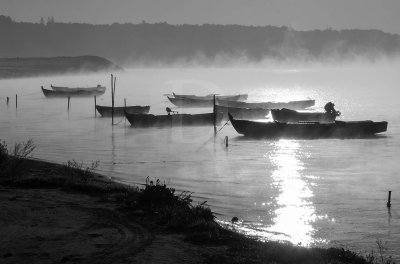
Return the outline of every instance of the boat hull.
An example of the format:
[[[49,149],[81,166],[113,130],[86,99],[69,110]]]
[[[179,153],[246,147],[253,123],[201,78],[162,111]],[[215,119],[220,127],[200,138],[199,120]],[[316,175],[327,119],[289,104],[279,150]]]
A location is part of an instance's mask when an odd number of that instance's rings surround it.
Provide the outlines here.
[[[124,111],[125,111],[130,114],[146,114],[150,111],[150,106],[125,106],[127,107],[121,106],[123,107],[114,107],[114,111],[113,115],[116,116],[124,116]],[[104,106],[96,105],[96,109],[102,117],[111,117],[112,115],[112,107],[108,106]]]
[[[92,90],[81,90],[65,91],[63,90],[57,91],[46,89],[45,89],[42,87],[41,86],[42,91],[46,98],[47,97],[53,98],[56,97],[81,97],[98,96],[104,94],[105,90],[105,87],[104,89]]]
[[[238,133],[248,137],[277,138],[296,138],[305,139],[328,138],[356,138],[369,137],[386,131],[388,123],[385,121],[380,122],[366,121],[352,121],[348,122],[340,121],[336,121],[332,123],[323,123],[323,124],[315,122],[293,123],[267,122],[258,122],[246,120],[240,120],[234,119],[230,114],[230,120],[234,128]]]
[[[183,114],[163,115],[141,114],[130,114],[125,112],[125,116],[130,123],[132,127],[161,127],[184,126],[208,126],[214,125],[214,113],[198,114]],[[222,115],[217,115],[216,121],[216,125],[219,125],[221,123]]]
[[[295,110],[299,110],[307,108],[315,105],[315,100],[301,100],[297,101],[279,102],[269,102],[251,103],[235,101],[232,101],[220,100],[218,98],[217,103],[218,105],[228,107],[246,108],[250,108],[254,109],[255,108],[270,109],[285,108]]]
[[[225,95],[227,96],[216,95],[216,98],[224,100],[237,101],[242,101],[247,100],[248,96],[247,94],[240,94],[238,95]],[[174,97],[177,98],[187,98],[191,99],[208,100],[213,100],[214,96],[212,94],[204,96],[188,95],[182,95],[173,93]]]
[[[336,117],[336,115],[332,115],[324,112],[299,112],[289,109],[283,108],[281,109],[271,109],[271,114],[274,120],[276,121],[285,123],[292,122],[311,121],[323,123],[331,123],[335,121]]]
[[[249,108],[245,108],[227,107],[216,105],[216,110],[218,113],[222,113],[224,121],[229,119],[228,114],[229,112],[234,118],[239,119],[264,119],[269,113],[269,109],[255,108],[253,109]]]

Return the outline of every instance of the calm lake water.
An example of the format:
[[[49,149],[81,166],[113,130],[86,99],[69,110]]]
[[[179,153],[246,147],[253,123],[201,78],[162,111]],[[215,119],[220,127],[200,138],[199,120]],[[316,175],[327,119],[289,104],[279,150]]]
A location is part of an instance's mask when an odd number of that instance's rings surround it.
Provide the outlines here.
[[[241,68],[227,69],[212,68],[202,69],[138,69],[116,74],[116,105],[122,105],[125,97],[128,105],[150,105],[152,114],[165,114],[165,107],[173,107],[164,95],[169,93],[198,94],[218,93],[223,94],[249,93],[248,101],[283,101],[316,98],[315,110],[322,110],[325,103],[331,100],[342,114],[339,120],[360,120],[389,121],[388,132],[372,139],[268,140],[248,139],[238,135],[231,125],[225,125],[214,140],[212,127],[194,127],[134,129],[122,118],[115,118],[116,125],[112,127],[110,118],[95,118],[94,98],[71,98],[71,110],[67,113],[67,99],[50,99],[43,96],[39,86],[49,88],[50,84],[62,86],[93,86],[98,84],[107,85],[107,93],[97,99],[98,104],[110,105],[110,78],[108,74],[81,75],[5,80],[0,80],[0,137],[10,145],[32,138],[37,146],[33,157],[61,163],[74,159],[88,165],[93,161],[99,160],[98,172],[129,184],[143,184],[148,175],[152,180],[158,179],[179,190],[192,191],[196,202],[207,201],[222,223],[228,223],[233,216],[239,217],[240,230],[266,239],[283,240],[306,246],[339,246],[365,253],[377,248],[376,241],[381,239],[388,249],[387,253],[400,260],[400,103],[400,77],[398,64],[343,67],[315,67],[289,70],[283,69]],[[174,109],[182,113],[211,112],[213,109]],[[391,210],[386,209],[388,190],[393,190]],[[229,137],[229,147],[225,148],[224,137]],[[15,108],[15,94],[18,94],[18,109]],[[10,96],[10,106],[3,98]]]

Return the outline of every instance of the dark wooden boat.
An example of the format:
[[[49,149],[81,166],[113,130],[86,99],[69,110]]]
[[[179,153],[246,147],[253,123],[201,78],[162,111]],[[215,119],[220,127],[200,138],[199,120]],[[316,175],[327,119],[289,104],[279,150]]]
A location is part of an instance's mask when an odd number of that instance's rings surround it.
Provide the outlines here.
[[[351,121],[347,122],[341,121],[336,121],[332,123],[305,122],[293,123],[267,122],[258,122],[246,120],[242,120],[234,119],[229,113],[229,118],[235,130],[240,134],[250,137],[277,138],[297,138],[304,139],[327,138],[359,138],[371,136],[386,131],[388,123],[385,121],[380,122],[366,121]]]
[[[267,102],[251,103],[245,102],[233,101],[219,100],[220,99],[216,100],[218,105],[227,107],[248,108],[258,108],[269,109],[286,108],[294,110],[299,110],[307,108],[315,105],[315,100],[308,99],[308,100],[291,101],[285,102]]]
[[[316,122],[325,123],[330,123],[334,122],[337,116],[337,114],[333,114],[324,112],[299,112],[294,110],[283,108],[281,109],[271,109],[271,114],[274,120],[276,121],[285,123],[290,122],[312,121]]]
[[[243,101],[247,100],[248,96],[247,94],[240,94],[236,95],[226,95],[224,96],[220,95],[216,95],[216,98],[224,100],[237,101]],[[177,98],[185,98],[194,99],[209,100],[213,100],[214,96],[213,94],[208,95],[204,96],[190,95],[177,94],[173,93],[174,97]]]
[[[92,90],[85,90],[81,89],[77,90],[58,90],[60,91],[45,89],[44,90],[43,86],[41,87],[43,94],[47,97],[79,97],[98,96],[104,94],[106,88],[102,86],[102,89]]]
[[[230,113],[234,118],[239,119],[262,119],[266,117],[269,113],[270,109],[256,108],[244,108],[230,107],[226,107],[218,105],[216,105],[216,109],[217,113],[222,113],[223,117],[223,119],[228,119],[228,113]]]
[[[124,106],[114,107],[114,116],[124,116],[124,109],[127,113],[132,114],[146,114],[150,111],[150,106],[142,106],[136,105],[138,106]],[[104,106],[96,105],[96,109],[100,114],[101,116],[106,117],[111,117],[112,115],[112,107],[110,106]]]
[[[185,95],[187,96],[181,95],[175,95],[174,93],[175,97],[167,96],[170,102],[179,107],[183,107],[188,108],[193,107],[191,108],[200,107],[213,107],[214,103],[214,99],[213,96],[207,97],[201,97],[193,95]],[[229,97],[232,102],[238,101],[241,97],[243,95],[234,95],[236,96],[231,96]],[[219,98],[220,97],[216,96],[216,101],[218,97]]]
[[[125,116],[130,123],[132,127],[160,127],[183,126],[197,126],[214,125],[214,113],[196,114],[181,114],[163,115],[141,114],[130,114],[125,112]],[[216,125],[219,125],[221,123],[222,115],[216,115]]]
[[[73,92],[82,91],[88,92],[105,91],[106,87],[99,85],[98,85],[94,87],[67,87],[55,86],[51,85],[52,90],[55,91]]]
[[[175,106],[188,108],[193,107],[193,108],[198,107],[213,107],[214,103],[214,100],[212,99],[200,99],[181,97],[173,97],[167,96],[167,97],[171,103],[175,105]]]

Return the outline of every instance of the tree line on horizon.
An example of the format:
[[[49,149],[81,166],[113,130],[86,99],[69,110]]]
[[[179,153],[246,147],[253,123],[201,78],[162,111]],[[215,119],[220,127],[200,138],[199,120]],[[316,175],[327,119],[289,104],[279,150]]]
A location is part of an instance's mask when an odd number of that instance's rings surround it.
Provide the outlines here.
[[[188,62],[211,63],[217,60],[237,58],[250,62],[258,62],[268,59],[280,61],[295,60],[320,61],[337,59],[346,60],[362,57],[373,60],[383,57],[391,58],[400,54],[400,36],[396,34],[391,34],[378,30],[361,30],[357,29],[339,30],[328,29],[324,30],[297,31],[287,27],[265,26],[217,25],[210,24],[196,25],[172,25],[164,22],[151,24],[144,22],[138,24],[124,23],[126,24],[97,25],[78,23],[64,23],[54,22],[54,17],[45,23],[16,22],[7,16],[0,15],[0,58],[23,57],[43,57],[66,56],[94,55],[104,57],[120,65],[135,64],[147,65],[158,64],[169,64],[179,62]]]

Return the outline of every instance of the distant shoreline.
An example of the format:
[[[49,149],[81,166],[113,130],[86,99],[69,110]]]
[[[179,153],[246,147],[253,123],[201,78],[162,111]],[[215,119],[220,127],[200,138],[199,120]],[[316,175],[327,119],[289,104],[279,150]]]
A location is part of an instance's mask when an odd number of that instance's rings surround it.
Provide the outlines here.
[[[32,77],[48,75],[68,74],[87,73],[92,73],[108,71],[123,71],[123,68],[102,57],[96,56],[89,56],[63,57],[40,57],[32,58],[28,57],[24,58],[0,58],[0,79],[22,78],[27,77]]]

